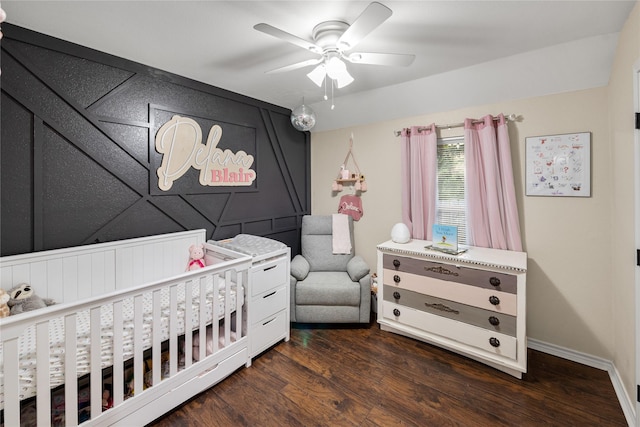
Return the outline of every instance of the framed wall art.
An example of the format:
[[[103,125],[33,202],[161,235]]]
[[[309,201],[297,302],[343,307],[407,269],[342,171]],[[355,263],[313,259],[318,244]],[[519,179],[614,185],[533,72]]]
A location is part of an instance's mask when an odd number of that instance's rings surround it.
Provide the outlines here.
[[[527,196],[553,196],[576,197],[591,197],[591,133],[587,132],[530,137],[525,138],[526,173],[525,182]]]

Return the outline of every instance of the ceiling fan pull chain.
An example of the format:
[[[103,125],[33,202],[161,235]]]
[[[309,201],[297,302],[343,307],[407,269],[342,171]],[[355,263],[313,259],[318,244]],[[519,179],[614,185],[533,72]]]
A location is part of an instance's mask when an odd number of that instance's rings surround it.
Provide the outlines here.
[[[331,80],[331,110],[334,110],[335,106],[334,103],[334,81],[333,79],[329,79]]]
[[[325,101],[328,100],[327,91],[327,82],[326,73],[323,80],[324,90],[324,99]]]

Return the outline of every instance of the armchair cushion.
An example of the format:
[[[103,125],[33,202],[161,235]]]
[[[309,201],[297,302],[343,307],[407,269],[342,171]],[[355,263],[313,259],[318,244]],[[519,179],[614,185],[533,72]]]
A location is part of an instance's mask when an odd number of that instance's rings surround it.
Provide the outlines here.
[[[363,258],[357,255],[348,261],[347,267],[347,271],[352,281],[357,282],[370,272],[370,268]]]
[[[290,264],[290,274],[295,278],[300,281],[304,280],[307,276],[309,274],[310,268],[309,262],[301,255],[296,255]]]
[[[296,304],[301,305],[332,306],[359,306],[361,298],[361,288],[359,282],[353,282],[345,272],[310,272],[307,278],[303,281],[296,284]]]

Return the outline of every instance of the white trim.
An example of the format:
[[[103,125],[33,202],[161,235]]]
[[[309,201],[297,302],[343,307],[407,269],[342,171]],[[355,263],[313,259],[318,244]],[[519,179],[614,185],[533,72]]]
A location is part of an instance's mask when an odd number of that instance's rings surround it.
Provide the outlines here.
[[[608,372],[611,382],[628,424],[631,427],[636,426],[635,419],[635,403],[627,393],[619,373],[612,361],[552,344],[528,338],[527,343],[528,348],[578,363]]]
[[[634,130],[634,150],[635,164],[634,168],[635,196],[635,248],[640,250],[640,185],[638,184],[640,181],[640,130]],[[636,338],[635,357],[635,367],[636,389],[640,383],[640,339],[637,338],[640,331],[640,267],[636,266],[635,271],[635,334]],[[640,112],[640,58],[633,65],[634,112]],[[636,425],[640,425],[640,402],[635,401]]]

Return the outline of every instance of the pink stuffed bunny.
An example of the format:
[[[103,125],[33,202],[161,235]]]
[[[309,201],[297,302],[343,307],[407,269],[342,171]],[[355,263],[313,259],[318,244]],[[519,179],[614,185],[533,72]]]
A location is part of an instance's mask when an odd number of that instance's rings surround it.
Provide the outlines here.
[[[189,271],[199,269],[205,267],[204,258],[205,253],[204,252],[204,247],[202,244],[196,245],[194,244],[189,247],[190,258],[186,270]]]

